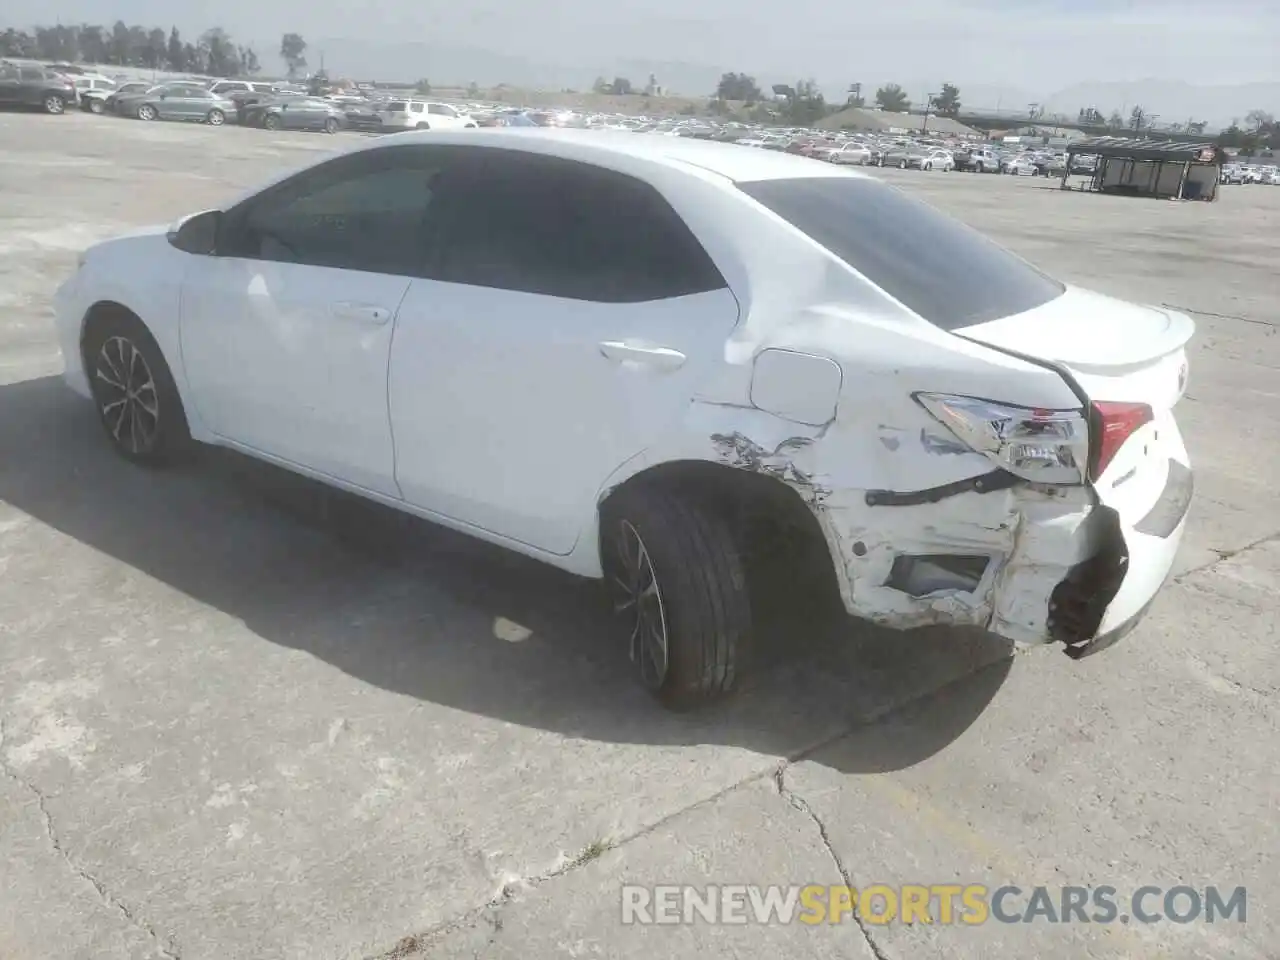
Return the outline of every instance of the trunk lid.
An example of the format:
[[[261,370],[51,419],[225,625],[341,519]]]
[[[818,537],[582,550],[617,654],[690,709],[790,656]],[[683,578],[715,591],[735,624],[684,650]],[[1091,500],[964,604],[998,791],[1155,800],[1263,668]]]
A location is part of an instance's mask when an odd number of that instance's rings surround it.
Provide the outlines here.
[[[1090,401],[1150,403],[1154,410],[1171,410],[1185,389],[1185,346],[1195,332],[1195,323],[1184,314],[1160,308],[1135,304],[1070,286],[1063,295],[1022,314],[953,330],[954,334],[1028,359],[1063,369]]]

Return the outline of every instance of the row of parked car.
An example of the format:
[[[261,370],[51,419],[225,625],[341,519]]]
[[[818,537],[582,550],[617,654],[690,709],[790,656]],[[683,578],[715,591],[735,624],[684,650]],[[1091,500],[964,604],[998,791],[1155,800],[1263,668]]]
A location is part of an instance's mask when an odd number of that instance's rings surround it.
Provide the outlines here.
[[[344,128],[390,132],[411,129],[474,127],[481,123],[456,105],[435,101],[390,96],[377,99],[337,96],[316,96],[290,85],[244,80],[174,79],[159,83],[108,76],[73,66],[52,66],[32,61],[0,60],[0,103],[36,107],[55,115],[76,107],[88,113],[114,115],[148,121],[167,120],[200,122],[215,126],[233,123],[270,129],[313,130],[334,133]]]
[[[954,171],[1033,176],[1062,175],[1067,162],[1064,154],[1030,149],[1010,150],[990,144],[976,145],[928,139],[886,138],[867,135],[806,135],[786,137],[749,137],[735,141],[744,146],[785,151],[836,164],[864,165],[947,172]],[[1088,158],[1081,158],[1073,172],[1084,173],[1093,171]]]
[[[1223,166],[1221,177],[1221,184],[1253,184],[1280,185],[1280,166],[1274,164],[1241,163],[1231,163]]]

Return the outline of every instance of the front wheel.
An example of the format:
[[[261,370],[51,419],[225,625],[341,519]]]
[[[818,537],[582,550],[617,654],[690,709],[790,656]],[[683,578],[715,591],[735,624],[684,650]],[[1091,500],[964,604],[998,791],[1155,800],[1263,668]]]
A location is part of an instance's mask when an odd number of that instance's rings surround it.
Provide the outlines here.
[[[933,171],[933,166],[931,162],[926,162],[922,168],[926,171]]]
[[[206,121],[209,125],[218,126],[225,124],[226,116],[222,110],[215,108],[209,111],[206,118]]]
[[[983,163],[979,162],[973,168],[977,174],[981,174],[985,172],[985,167]]]
[[[143,104],[137,108],[137,118],[141,120],[148,121],[156,120],[158,115],[155,107],[149,104]]]
[[[105,104],[98,98],[89,99],[87,108],[90,113],[97,115],[103,114],[105,110]]]
[[[335,118],[331,117],[325,121],[324,127],[324,131],[328,134],[332,135],[337,133],[339,128],[338,122]]]
[[[429,124],[424,121],[420,121],[415,125],[414,129],[419,130],[429,130]]]
[[[278,116],[271,114],[267,114],[263,119],[262,124],[265,129],[270,130],[278,130],[280,126],[280,121]]]
[[[908,161],[904,160],[900,162],[899,167],[904,170],[908,168]]]
[[[727,695],[732,689],[751,635],[751,615],[744,561],[730,522],[713,509],[666,490],[644,487],[620,493],[602,514],[601,545],[605,576],[615,599],[614,610],[627,630],[630,658],[639,681],[663,704],[674,709],[690,708]]]
[[[99,419],[115,451],[132,462],[149,466],[161,466],[178,459],[190,444],[190,435],[180,396],[162,352],[141,321],[126,315],[112,315],[91,322],[84,339],[84,358]]]
[[[53,115],[63,114],[65,110],[66,102],[62,97],[55,95],[49,95],[43,102],[43,107],[46,113]]]

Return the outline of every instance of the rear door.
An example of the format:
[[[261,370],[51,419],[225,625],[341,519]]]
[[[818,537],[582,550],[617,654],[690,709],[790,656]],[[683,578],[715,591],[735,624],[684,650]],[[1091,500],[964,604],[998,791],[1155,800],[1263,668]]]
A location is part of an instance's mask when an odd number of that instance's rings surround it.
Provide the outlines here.
[[[679,423],[693,394],[724,356],[724,344],[738,321],[738,303],[703,248],[667,201],[652,186],[622,174],[579,163],[513,151],[464,150],[437,187],[438,246],[430,280],[414,280],[400,310],[391,360],[389,393],[399,484],[406,500],[426,510],[553,553],[570,553],[607,477]]]

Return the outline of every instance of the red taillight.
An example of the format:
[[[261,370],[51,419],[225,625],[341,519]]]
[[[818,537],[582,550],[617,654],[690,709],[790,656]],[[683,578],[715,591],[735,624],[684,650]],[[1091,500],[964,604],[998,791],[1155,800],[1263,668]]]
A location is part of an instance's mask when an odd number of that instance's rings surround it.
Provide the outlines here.
[[[1093,419],[1092,429],[1093,453],[1089,474],[1091,480],[1097,480],[1103,473],[1125,441],[1137,430],[1155,418],[1151,406],[1141,403],[1096,401],[1092,403]]]

